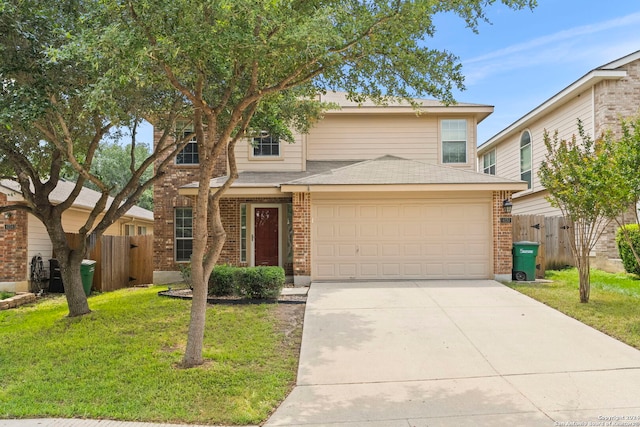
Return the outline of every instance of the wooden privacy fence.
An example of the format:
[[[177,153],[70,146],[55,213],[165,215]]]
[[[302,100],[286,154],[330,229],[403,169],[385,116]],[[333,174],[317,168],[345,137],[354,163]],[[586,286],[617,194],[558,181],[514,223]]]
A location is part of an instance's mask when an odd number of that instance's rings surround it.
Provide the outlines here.
[[[99,291],[111,291],[131,286],[152,283],[153,279],[153,235],[142,235],[140,236],[102,236],[96,243],[90,253],[88,259],[96,260],[96,265],[93,280],[93,289]],[[67,238],[72,248],[77,246],[79,235],[67,233]]]
[[[540,243],[538,254],[536,258],[536,278],[543,278],[545,273],[546,269],[552,269],[574,264],[568,239],[567,226],[564,218],[560,216],[550,217],[546,217],[543,215],[513,215],[512,223],[513,241],[531,241]]]

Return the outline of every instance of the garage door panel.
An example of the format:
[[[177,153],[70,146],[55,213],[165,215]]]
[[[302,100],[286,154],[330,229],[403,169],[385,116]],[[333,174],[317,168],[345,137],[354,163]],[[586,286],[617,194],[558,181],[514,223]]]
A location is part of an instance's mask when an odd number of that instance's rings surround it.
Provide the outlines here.
[[[414,257],[418,257],[422,256],[421,245],[417,244],[405,244],[403,247],[403,252],[405,256]]]
[[[379,233],[378,232],[378,228],[377,224],[373,223],[362,223],[358,225],[359,229],[358,230],[359,236],[364,237],[377,237]]]
[[[382,266],[382,273],[383,277],[390,278],[396,278],[401,276],[400,272],[401,272],[400,264],[398,263],[383,263]]]
[[[354,278],[357,277],[357,264],[355,263],[342,263],[338,265],[338,270],[337,272],[340,277],[350,278]]]
[[[420,263],[406,263],[402,265],[403,269],[403,273],[402,271],[404,277],[422,277],[423,275],[422,268],[422,264]]]
[[[315,202],[312,207],[313,222],[312,278],[325,280],[351,278],[373,279],[378,278],[489,278],[491,273],[492,242],[491,223],[491,200],[468,202],[456,202],[449,200],[377,200],[360,203],[355,200],[322,200]]]
[[[375,263],[361,263],[360,266],[360,277],[365,278],[369,278],[374,279],[379,277],[380,276],[379,269],[379,265]]]
[[[382,233],[380,234],[384,237],[396,237],[400,234],[399,231],[399,225],[395,223],[383,223],[381,226]]]
[[[338,255],[341,257],[352,257],[356,256],[357,252],[357,246],[354,244],[350,244],[346,245],[342,244],[338,246]]]
[[[339,224],[337,228],[337,236],[342,239],[347,238],[352,238],[356,237],[357,233],[356,234],[357,226],[358,225],[350,223],[352,224]]]
[[[378,216],[378,207],[374,205],[369,205],[371,206],[361,206],[359,210],[359,218],[362,219],[376,219]]]

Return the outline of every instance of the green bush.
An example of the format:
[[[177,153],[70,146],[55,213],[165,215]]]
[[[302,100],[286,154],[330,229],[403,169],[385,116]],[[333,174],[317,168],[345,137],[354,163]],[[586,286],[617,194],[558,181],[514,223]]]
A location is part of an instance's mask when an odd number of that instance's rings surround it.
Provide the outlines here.
[[[216,296],[227,296],[235,294],[235,288],[236,288],[234,279],[235,271],[238,269],[229,265],[217,265],[214,269],[209,279],[208,288],[208,294]]]
[[[640,267],[624,235],[622,227],[620,227],[617,232],[616,237],[617,246],[626,272],[640,276]],[[640,232],[638,224],[631,224],[625,226],[627,234],[630,236],[631,243],[638,254],[640,254]]]
[[[252,267],[238,268],[235,274],[236,288],[239,295],[246,298],[263,299],[276,299],[280,294],[285,282],[285,277],[284,270],[280,267],[273,267],[259,266],[257,267]]]
[[[191,264],[190,262],[188,263],[183,263],[177,264],[184,282],[190,287],[192,286],[191,275]]]

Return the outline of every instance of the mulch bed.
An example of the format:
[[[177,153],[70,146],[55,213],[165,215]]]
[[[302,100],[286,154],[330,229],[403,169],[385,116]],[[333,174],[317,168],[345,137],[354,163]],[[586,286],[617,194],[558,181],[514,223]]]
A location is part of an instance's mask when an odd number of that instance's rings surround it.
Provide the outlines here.
[[[233,296],[208,296],[207,300],[209,304],[276,304],[306,304],[307,295],[281,295],[276,299],[252,299]],[[174,298],[183,299],[192,299],[192,290],[188,288],[181,288],[179,289],[171,289],[158,292],[158,295]]]

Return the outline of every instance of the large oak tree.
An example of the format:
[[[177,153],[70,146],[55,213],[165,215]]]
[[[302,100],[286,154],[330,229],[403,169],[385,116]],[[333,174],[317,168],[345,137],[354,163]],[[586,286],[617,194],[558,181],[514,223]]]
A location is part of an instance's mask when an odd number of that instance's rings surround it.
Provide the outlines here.
[[[145,67],[154,68],[170,87],[180,92],[190,112],[198,145],[200,164],[198,195],[195,201],[194,238],[192,260],[193,297],[189,332],[183,364],[187,366],[201,365],[206,301],[207,281],[217,261],[225,240],[219,209],[220,198],[237,177],[234,149],[236,142],[256,131],[293,123],[308,125],[310,118],[317,117],[318,107],[303,102],[321,92],[333,89],[346,91],[353,100],[370,99],[378,103],[418,97],[433,97],[452,103],[452,88],[463,88],[463,77],[458,59],[452,53],[429,48],[429,39],[435,32],[433,17],[440,12],[458,14],[473,31],[485,16],[485,11],[495,0],[434,1],[430,0],[359,1],[355,0],[172,0],[104,0],[109,26],[102,34],[88,35],[89,39],[108,43],[107,37],[117,37],[119,47],[114,55],[101,50],[100,60],[118,62],[124,57],[132,58],[144,65],[121,71],[117,78],[135,79]],[[228,163],[228,181],[211,193],[209,186],[215,166],[222,156]],[[535,0],[501,0],[503,4],[515,9],[535,6]]]
[[[154,85],[152,81],[105,79],[111,73],[110,64],[86,61],[92,46],[80,44],[79,31],[107,27],[100,22],[86,20],[96,8],[96,4],[79,0],[44,1],[38,0],[5,1],[0,3],[0,178],[13,180],[19,184],[23,200],[0,208],[0,212],[22,210],[32,215],[44,224],[60,264],[70,316],[78,316],[91,312],[81,282],[80,265],[90,247],[106,229],[131,208],[159,175],[161,168],[149,176],[156,158],[176,153],[181,147],[173,142],[169,132],[182,104],[175,91],[167,91]],[[153,153],[139,157],[134,131],[130,140],[128,178],[116,192],[92,167],[96,151],[112,137],[117,127],[128,126],[134,128],[140,119],[158,110],[163,112],[166,131]],[[101,193],[101,197],[77,233],[81,236],[79,247],[72,247],[67,240],[62,218],[78,197],[84,185],[89,183]],[[64,173],[78,176],[73,191],[60,203],[51,203],[50,197]]]

